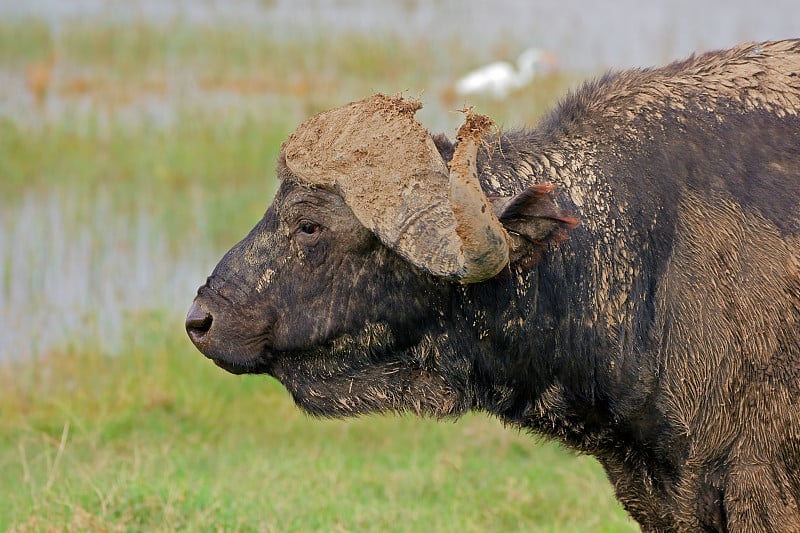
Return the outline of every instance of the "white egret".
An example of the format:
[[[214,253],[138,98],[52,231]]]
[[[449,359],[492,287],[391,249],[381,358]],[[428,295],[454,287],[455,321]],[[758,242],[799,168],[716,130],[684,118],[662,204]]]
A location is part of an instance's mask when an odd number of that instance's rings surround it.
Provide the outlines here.
[[[469,73],[456,82],[456,91],[459,95],[482,94],[488,94],[497,99],[503,99],[513,90],[520,88],[530,83],[541,67],[552,68],[556,61],[554,53],[536,48],[531,48],[526,50],[518,57],[516,70],[512,64],[502,61],[492,63]]]

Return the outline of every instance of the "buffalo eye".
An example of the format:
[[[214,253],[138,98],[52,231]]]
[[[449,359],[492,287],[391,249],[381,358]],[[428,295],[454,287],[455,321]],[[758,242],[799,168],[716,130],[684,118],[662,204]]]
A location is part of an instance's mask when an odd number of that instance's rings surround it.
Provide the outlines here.
[[[303,221],[298,226],[296,234],[297,234],[297,239],[300,244],[311,245],[316,242],[322,230],[322,226],[316,223],[308,221]]]
[[[312,235],[320,231],[321,227],[317,224],[311,223],[306,222],[301,224],[299,228],[299,232],[306,235]]]

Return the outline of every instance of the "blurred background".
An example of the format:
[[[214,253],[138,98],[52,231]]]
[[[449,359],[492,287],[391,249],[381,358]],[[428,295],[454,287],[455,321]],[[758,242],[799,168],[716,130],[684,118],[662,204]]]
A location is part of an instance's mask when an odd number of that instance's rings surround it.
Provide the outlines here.
[[[656,65],[700,51],[731,46],[741,41],[800,37],[800,3],[790,0],[760,2],[679,0],[595,2],[576,0],[554,2],[450,0],[379,2],[364,0],[163,1],[153,0],[0,0],[0,476],[0,531],[518,531],[636,531],[616,502],[598,464],[479,415],[444,423],[407,417],[373,417],[352,421],[316,421],[299,412],[281,386],[268,377],[235,377],[215,368],[190,346],[182,321],[195,292],[220,256],[258,221],[275,189],[273,166],[281,142],[305,117],[379,91],[419,97],[426,106],[416,115],[429,129],[453,136],[465,104],[493,117],[504,129],[532,124],[567,91],[609,69]],[[529,71],[518,56],[530,49],[538,51]],[[509,62],[466,78],[468,73],[497,61]]]

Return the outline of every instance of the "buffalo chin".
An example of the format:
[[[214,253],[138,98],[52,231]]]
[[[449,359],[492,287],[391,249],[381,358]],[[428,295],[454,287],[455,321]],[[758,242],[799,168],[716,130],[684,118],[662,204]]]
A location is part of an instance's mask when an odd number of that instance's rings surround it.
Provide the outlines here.
[[[249,361],[237,362],[218,359],[213,359],[214,364],[220,368],[228,372],[236,375],[247,374],[264,374],[268,372],[266,365],[261,358],[257,358]]]

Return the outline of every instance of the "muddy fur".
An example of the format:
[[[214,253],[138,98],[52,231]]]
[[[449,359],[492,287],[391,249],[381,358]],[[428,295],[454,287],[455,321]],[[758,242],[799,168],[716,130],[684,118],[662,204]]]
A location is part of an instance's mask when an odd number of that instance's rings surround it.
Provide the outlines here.
[[[488,136],[477,160],[481,186],[509,236],[511,264],[490,280],[466,285],[444,279],[409,263],[363,227],[337,192],[303,183],[279,160],[280,189],[266,214],[249,235],[226,254],[199,292],[186,323],[191,338],[202,352],[230,372],[270,373],[283,383],[301,407],[316,415],[340,417],[379,411],[408,411],[443,418],[478,409],[597,457],[603,465],[620,501],[645,531],[800,531],[800,117],[800,41],[744,45],[655,69],[612,73],[570,94],[536,128]],[[453,143],[438,135],[432,140],[446,162],[454,152]]]

